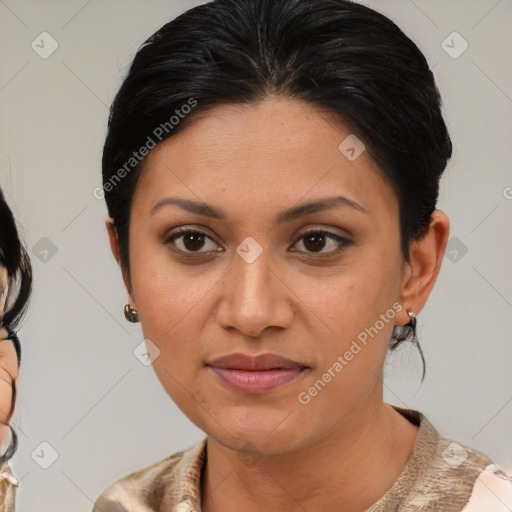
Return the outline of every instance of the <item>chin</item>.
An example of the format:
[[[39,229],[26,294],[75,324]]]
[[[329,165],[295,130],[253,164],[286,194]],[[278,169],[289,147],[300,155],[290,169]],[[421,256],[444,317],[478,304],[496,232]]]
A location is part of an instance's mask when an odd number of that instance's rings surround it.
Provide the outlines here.
[[[279,413],[264,417],[260,414],[251,414],[246,412],[243,421],[237,421],[235,415],[222,415],[216,416],[217,421],[213,423],[208,420],[208,424],[200,428],[222,445],[230,449],[241,452],[255,452],[261,455],[277,455],[292,450],[300,445],[304,440],[303,425],[296,421],[293,414],[289,415],[281,409]]]

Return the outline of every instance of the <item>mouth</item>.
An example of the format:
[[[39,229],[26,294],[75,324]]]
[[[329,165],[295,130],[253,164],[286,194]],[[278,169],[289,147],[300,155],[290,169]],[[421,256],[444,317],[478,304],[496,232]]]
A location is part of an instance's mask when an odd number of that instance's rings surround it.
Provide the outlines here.
[[[254,357],[239,353],[235,353],[214,360],[206,364],[222,383],[231,389],[242,393],[257,394],[270,391],[289,383],[295,380],[312,367],[274,354],[265,353]]]

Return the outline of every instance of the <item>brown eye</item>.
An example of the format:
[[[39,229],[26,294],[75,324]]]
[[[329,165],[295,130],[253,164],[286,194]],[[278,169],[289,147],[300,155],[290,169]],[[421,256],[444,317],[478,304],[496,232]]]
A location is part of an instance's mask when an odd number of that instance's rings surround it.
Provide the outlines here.
[[[302,243],[306,249],[306,252],[315,253],[337,253],[345,246],[349,245],[350,242],[346,239],[327,231],[317,230],[313,230],[306,233],[300,237],[299,241],[302,241]],[[330,245],[331,249],[334,245],[334,250],[329,250],[329,245]],[[323,250],[326,246],[328,250],[324,251]]]
[[[208,240],[213,241],[209,236],[202,232],[194,230],[183,229],[167,238],[165,242],[167,244],[171,244],[175,245],[177,249],[185,253],[201,253],[218,250],[214,248],[204,251],[201,250],[206,244]]]

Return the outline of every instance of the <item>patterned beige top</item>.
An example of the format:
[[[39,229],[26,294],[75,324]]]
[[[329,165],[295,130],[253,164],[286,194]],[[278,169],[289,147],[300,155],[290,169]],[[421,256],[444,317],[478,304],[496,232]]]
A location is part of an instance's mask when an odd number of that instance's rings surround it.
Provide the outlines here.
[[[365,511],[369,512],[512,512],[512,475],[499,468],[484,454],[443,437],[420,412],[392,406],[410,421],[419,427],[417,438],[412,452],[396,481],[383,497]],[[207,437],[187,450],[172,455],[160,461],[125,476],[104,490],[94,504],[93,512],[201,512],[201,480],[206,454]]]
[[[18,485],[18,481],[11,471],[10,467],[7,462],[0,465],[0,512],[15,512],[15,489]]]

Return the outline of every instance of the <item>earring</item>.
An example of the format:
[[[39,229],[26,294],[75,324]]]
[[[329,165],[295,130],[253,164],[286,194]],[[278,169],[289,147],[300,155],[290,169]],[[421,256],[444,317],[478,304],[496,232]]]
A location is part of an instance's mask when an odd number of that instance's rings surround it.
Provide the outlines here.
[[[416,325],[416,317],[415,313],[411,310],[407,310],[407,312],[410,318],[410,321],[406,325],[411,327],[411,328],[415,329]]]
[[[132,323],[136,323],[139,322],[138,313],[135,309],[131,308],[129,304],[126,304],[124,308],[124,313],[126,320]]]

